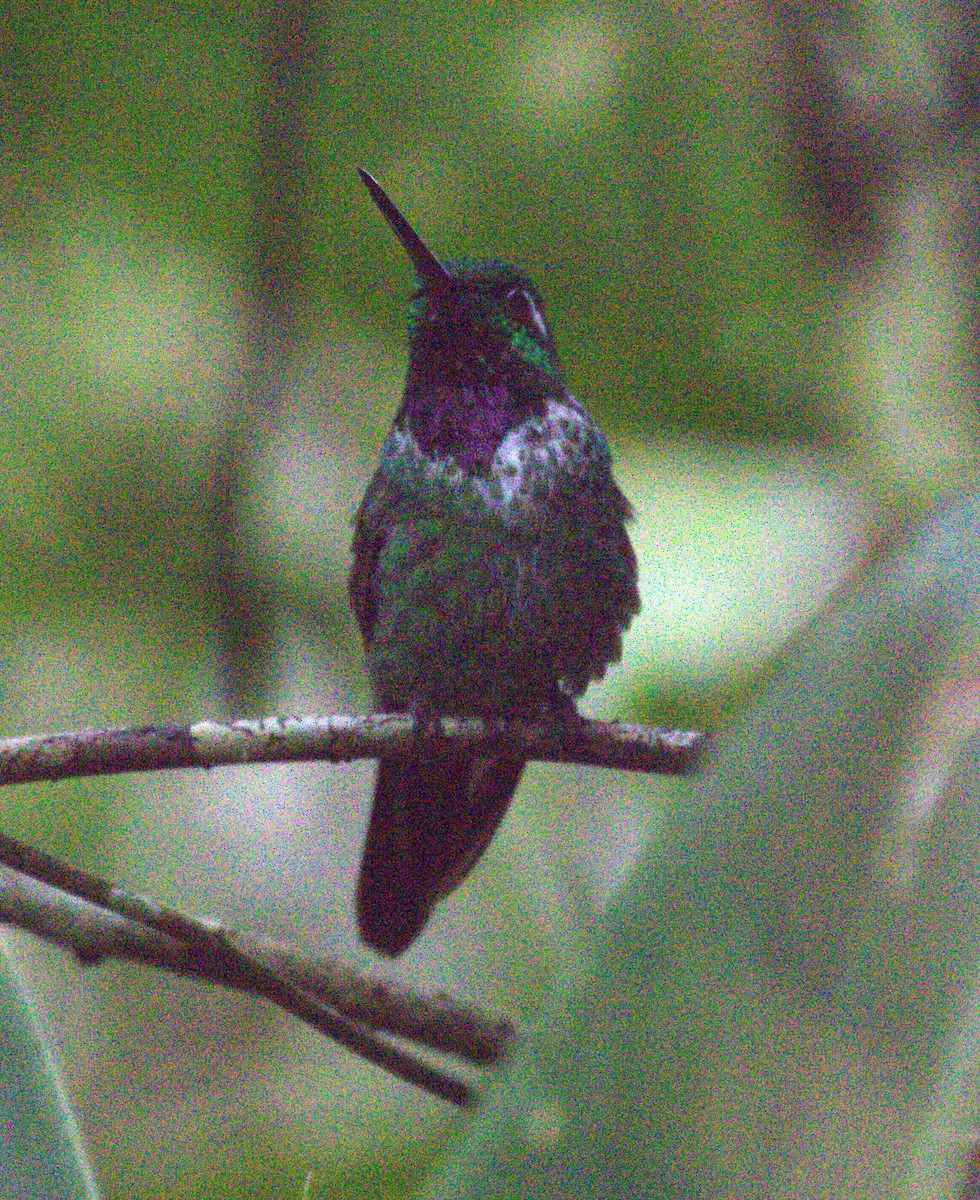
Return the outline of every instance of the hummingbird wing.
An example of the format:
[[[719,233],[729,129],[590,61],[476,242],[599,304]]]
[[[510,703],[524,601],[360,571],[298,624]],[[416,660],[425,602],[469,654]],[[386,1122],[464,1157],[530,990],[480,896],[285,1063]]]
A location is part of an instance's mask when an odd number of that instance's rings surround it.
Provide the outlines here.
[[[413,756],[379,763],[373,809],[362,860],[356,903],[360,934],[367,945],[392,958],[407,949],[424,927],[436,902],[456,888],[474,867],[492,839],[512,799],[524,765],[522,760],[502,759],[485,760]]]
[[[396,507],[380,474],[376,473],[369,484],[355,521],[355,534],[352,547],[353,565],[349,583],[349,590],[351,606],[357,620],[365,646],[370,646],[378,613],[377,574],[378,559],[396,522]]]

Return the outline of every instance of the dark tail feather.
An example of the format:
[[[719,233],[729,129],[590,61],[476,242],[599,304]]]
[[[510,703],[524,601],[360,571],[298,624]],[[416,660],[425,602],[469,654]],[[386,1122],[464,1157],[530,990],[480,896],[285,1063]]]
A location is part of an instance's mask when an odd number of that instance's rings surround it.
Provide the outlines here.
[[[407,949],[424,927],[436,902],[454,890],[474,867],[493,838],[517,787],[525,763],[510,759],[434,759],[408,758],[380,762],[372,814],[363,855],[357,894],[357,917],[362,940],[378,952],[393,957]]]

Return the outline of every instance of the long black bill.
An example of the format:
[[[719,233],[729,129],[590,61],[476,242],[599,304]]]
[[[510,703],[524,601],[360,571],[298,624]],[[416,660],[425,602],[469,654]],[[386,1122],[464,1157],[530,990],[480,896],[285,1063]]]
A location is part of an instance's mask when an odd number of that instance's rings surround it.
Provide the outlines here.
[[[378,207],[389,223],[407,252],[419,275],[435,293],[448,293],[454,286],[453,278],[427,247],[372,175],[359,166],[358,173]]]

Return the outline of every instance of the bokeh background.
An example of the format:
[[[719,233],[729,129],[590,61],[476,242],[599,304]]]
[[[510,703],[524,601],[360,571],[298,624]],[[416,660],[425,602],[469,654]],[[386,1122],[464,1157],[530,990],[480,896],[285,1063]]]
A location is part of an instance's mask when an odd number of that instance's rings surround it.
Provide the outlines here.
[[[589,714],[718,729],[748,701],[792,632],[943,495],[972,486],[976,461],[977,21],[970,5],[567,5],[60,4],[14,0],[0,15],[0,633],[0,723],[5,734],[243,714],[364,710],[369,702],[346,595],[351,519],[401,392],[410,267],[352,169],[368,166],[438,254],[490,253],[522,263],[542,287],[572,389],[590,405],[612,440],[620,483],[635,505],[643,606],[619,663],[582,703]],[[125,965],[82,974],[66,957],[12,933],[7,939],[41,999],[106,1197],[403,1196],[452,1138],[459,1116],[336,1049],[268,1006]],[[309,764],[29,786],[0,795],[0,820],[9,832],[176,906],[376,967],[356,940],[350,906],[373,773],[365,764],[339,769]],[[530,1020],[566,954],[627,874],[671,784],[607,772],[534,766],[488,856],[396,969],[400,977]]]

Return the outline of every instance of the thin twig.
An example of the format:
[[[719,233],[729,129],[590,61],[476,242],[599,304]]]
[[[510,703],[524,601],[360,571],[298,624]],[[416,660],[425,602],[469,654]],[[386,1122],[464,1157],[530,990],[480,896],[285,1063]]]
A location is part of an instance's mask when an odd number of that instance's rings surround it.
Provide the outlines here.
[[[491,1017],[447,994],[419,995],[392,981],[369,978],[339,959],[299,954],[265,939],[256,939],[253,945],[259,952],[307,990],[351,1017],[377,1028],[482,1066],[496,1066],[515,1040],[518,1033],[513,1024],[504,1018]]]
[[[440,995],[431,999],[411,994],[392,985],[364,980],[351,967],[302,955],[268,941],[257,942],[205,922],[196,946],[5,866],[0,866],[0,921],[19,926],[74,953],[82,963],[93,964],[108,958],[128,959],[266,998],[387,1071],[459,1106],[472,1102],[473,1092],[467,1083],[417,1058],[378,1035],[379,1028],[483,1065],[498,1061],[516,1034],[504,1021],[493,1021]]]
[[[312,760],[342,762],[418,751],[419,737],[412,717],[403,715],[352,716],[341,714],[321,717],[275,717],[222,724],[208,720],[188,726],[147,726],[125,729],[101,729],[0,739],[0,785],[161,769]],[[445,719],[439,735],[425,737],[429,753],[465,751],[484,756],[516,751],[524,758],[666,774],[686,774],[695,769],[711,737],[698,732],[668,731],[616,722],[582,721],[566,725]]]

